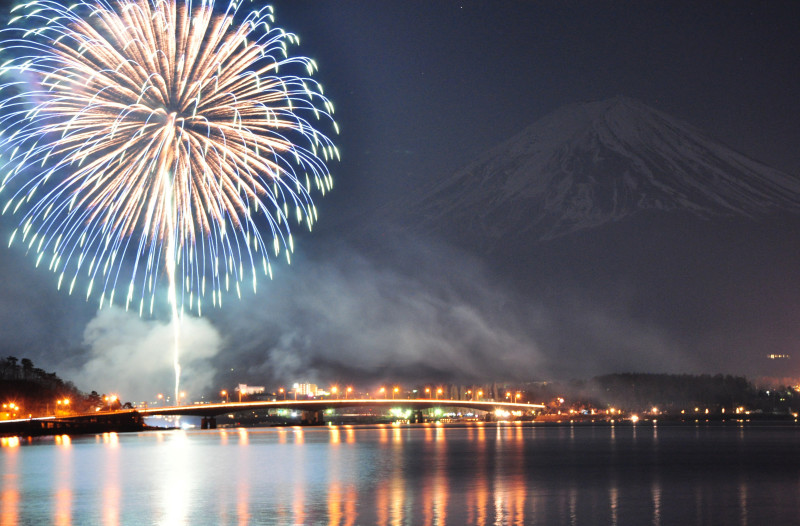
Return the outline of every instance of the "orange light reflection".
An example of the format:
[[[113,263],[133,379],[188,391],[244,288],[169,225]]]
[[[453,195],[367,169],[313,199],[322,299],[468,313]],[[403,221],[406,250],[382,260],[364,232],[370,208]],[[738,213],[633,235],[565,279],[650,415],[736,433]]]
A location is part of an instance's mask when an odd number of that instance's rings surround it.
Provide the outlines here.
[[[54,437],[54,441],[58,449],[58,453],[56,457],[56,465],[54,466],[55,482],[55,497],[53,515],[53,523],[57,526],[68,526],[72,524],[72,505],[73,495],[69,473],[72,473],[72,462],[71,441],[68,435],[58,435]]]
[[[378,483],[376,490],[376,496],[375,500],[376,508],[376,524],[379,526],[386,526],[388,523],[388,509],[389,495],[386,479],[381,479]]]
[[[2,482],[2,493],[0,493],[0,526],[16,526],[19,522],[19,512],[20,496],[17,485],[19,479],[15,476],[3,476],[1,480]],[[11,451],[7,451],[2,455],[3,463],[3,473],[17,473],[18,446],[20,445],[18,437],[4,437],[0,440],[0,444],[4,448],[11,448]]]
[[[328,524],[338,526],[342,520],[342,512],[341,508],[342,492],[339,481],[334,481],[328,487],[328,497],[327,501],[328,507]]]
[[[305,515],[305,500],[304,485],[299,483],[294,486],[293,511],[293,524],[300,524],[298,525],[306,524]]]
[[[248,481],[240,479],[237,488],[237,506],[236,504],[238,524],[240,526],[246,526],[251,523],[251,517],[249,509],[250,504],[249,487]]]
[[[15,487],[11,488],[4,487],[0,496],[0,522],[0,526],[16,526],[19,522],[19,502],[20,498],[19,493]]]

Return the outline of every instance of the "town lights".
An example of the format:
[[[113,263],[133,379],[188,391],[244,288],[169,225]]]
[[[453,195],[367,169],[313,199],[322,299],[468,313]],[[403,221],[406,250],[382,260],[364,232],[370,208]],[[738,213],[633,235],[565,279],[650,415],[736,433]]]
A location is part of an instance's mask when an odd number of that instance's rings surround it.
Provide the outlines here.
[[[114,406],[118,399],[117,395],[104,395],[103,399],[108,410],[112,410]]]
[[[67,410],[70,403],[70,400],[67,398],[63,398],[65,399],[60,399],[56,400],[56,410],[62,410],[66,411]]]

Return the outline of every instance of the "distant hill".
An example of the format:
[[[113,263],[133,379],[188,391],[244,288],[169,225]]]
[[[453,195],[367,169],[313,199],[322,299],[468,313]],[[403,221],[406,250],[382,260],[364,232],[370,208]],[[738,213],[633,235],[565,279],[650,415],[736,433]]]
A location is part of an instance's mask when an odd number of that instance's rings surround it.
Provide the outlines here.
[[[35,415],[54,414],[59,406],[58,401],[69,400],[71,410],[83,411],[91,400],[69,381],[64,381],[54,373],[49,373],[40,368],[34,367],[33,362],[27,358],[19,359],[13,356],[4,358],[0,358],[0,404],[13,404],[20,407],[19,416],[25,417],[29,414]],[[0,418],[9,413],[8,406],[0,410]]]

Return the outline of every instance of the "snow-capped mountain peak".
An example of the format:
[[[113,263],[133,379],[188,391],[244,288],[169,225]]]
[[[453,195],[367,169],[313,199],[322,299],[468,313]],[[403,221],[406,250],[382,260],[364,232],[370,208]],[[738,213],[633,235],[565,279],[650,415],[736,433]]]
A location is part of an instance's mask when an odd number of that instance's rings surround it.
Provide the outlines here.
[[[605,101],[567,106],[545,117],[452,175],[437,182],[414,211],[433,224],[455,224],[493,236],[502,236],[507,230],[534,231],[539,238],[546,239],[620,220],[637,212],[650,209],[686,211],[702,217],[729,215],[757,216],[778,209],[800,210],[800,180],[752,160],[712,140],[693,127],[632,99],[618,97]]]

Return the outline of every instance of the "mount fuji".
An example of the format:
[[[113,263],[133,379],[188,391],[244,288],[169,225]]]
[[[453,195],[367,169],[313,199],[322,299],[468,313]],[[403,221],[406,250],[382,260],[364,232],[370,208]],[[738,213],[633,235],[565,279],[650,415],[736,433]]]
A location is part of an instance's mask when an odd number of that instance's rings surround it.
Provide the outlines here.
[[[716,142],[692,126],[635,100],[618,96],[609,100],[567,106],[543,118],[448,177],[440,179],[425,189],[423,197],[406,207],[429,228],[453,232],[489,242],[516,235],[532,236],[539,241],[557,238],[579,231],[621,221],[646,210],[685,212],[701,218],[728,216],[758,217],[774,211],[800,212],[800,179],[755,161]]]

